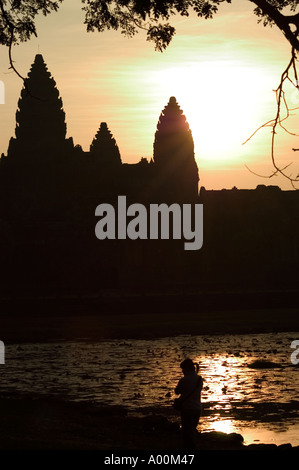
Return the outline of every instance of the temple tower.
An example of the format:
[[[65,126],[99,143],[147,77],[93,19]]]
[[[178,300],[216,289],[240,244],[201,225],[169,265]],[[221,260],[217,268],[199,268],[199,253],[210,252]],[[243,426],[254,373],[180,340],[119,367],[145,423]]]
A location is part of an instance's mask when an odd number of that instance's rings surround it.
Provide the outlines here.
[[[94,138],[90,147],[90,153],[95,164],[99,166],[109,166],[113,167],[121,165],[121,158],[119,150],[115,140],[112,135],[108,127],[106,122],[102,122],[98,131]]]
[[[194,153],[194,144],[192,134],[187,121],[177,102],[175,97],[171,97],[167,105],[162,112],[159,118],[155,135],[154,146],[154,153],[153,158],[157,168],[158,182],[161,187],[161,194],[164,193],[166,198],[175,200],[179,202],[191,202],[197,199],[198,195],[198,170]]]
[[[38,162],[43,163],[47,157],[51,159],[56,160],[64,154],[68,148],[72,147],[72,139],[66,140],[66,131],[65,114],[60,96],[55,81],[48,70],[41,54],[37,54],[25,81],[18,104],[18,108],[16,114],[16,119],[15,138],[11,138],[8,151],[8,159],[18,159],[18,166],[21,162],[28,164],[31,160],[35,164]]]

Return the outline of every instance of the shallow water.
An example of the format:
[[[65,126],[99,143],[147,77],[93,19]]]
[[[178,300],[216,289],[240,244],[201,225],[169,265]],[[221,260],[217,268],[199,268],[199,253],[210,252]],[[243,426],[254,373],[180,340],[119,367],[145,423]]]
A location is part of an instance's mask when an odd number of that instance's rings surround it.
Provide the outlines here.
[[[91,343],[84,341],[37,344],[7,345],[5,365],[1,367],[0,395],[13,396],[21,393],[53,395],[73,400],[91,400],[102,405],[124,405],[133,410],[146,407],[161,406],[172,413],[171,404],[174,397],[173,391],[181,375],[179,364],[188,355],[200,363],[200,372],[204,379],[202,398],[204,411],[199,428],[203,430],[218,430],[226,432],[241,432],[247,444],[256,441],[279,444],[288,442],[299,446],[299,367],[291,363],[291,342],[299,339],[299,333],[286,333],[251,335],[195,336],[181,336],[149,340],[117,340]],[[277,363],[281,367],[256,369],[250,367],[251,362],[261,359]]]

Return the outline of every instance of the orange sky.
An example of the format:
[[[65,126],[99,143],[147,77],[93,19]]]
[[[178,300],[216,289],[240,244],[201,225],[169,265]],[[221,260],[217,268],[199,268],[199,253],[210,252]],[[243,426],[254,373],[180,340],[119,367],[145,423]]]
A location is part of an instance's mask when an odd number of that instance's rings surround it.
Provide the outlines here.
[[[218,14],[213,20],[175,17],[173,21],[177,30],[177,34],[167,50],[162,54],[154,51],[153,45],[147,42],[142,32],[133,39],[126,39],[118,32],[96,33],[86,33],[80,0],[65,0],[58,12],[38,20],[38,38],[14,48],[15,65],[22,74],[26,76],[37,52],[42,53],[50,71],[54,77],[63,100],[68,129],[68,136],[72,136],[75,144],[79,144],[87,151],[101,121],[106,121],[118,144],[123,162],[138,162],[142,156],[151,159],[155,128],[161,111],[172,95],[176,97],[188,120],[194,137],[196,158],[200,172],[200,184],[208,189],[237,188],[254,188],[258,184],[276,184],[285,189],[291,189],[289,182],[280,177],[265,179],[254,176],[244,165],[248,166],[254,171],[265,175],[271,174],[270,147],[270,128],[260,131],[247,145],[241,145],[256,128],[273,117],[275,112],[275,95],[273,91],[278,85],[281,74],[288,62],[290,47],[276,28],[265,28],[257,23],[257,19],[252,12],[252,4],[246,0],[239,0],[231,5],[222,5]],[[10,136],[14,135],[15,113],[22,83],[18,77],[8,71],[7,49],[2,47],[0,51],[0,79],[5,83],[5,104],[0,106],[1,131],[0,140],[0,152],[6,153]],[[297,153],[292,152],[292,147],[299,147],[299,138],[278,134],[277,159],[283,164],[296,161]],[[297,106],[299,101],[295,90],[289,92],[290,105]],[[296,130],[298,119],[295,115],[290,122],[291,130]]]

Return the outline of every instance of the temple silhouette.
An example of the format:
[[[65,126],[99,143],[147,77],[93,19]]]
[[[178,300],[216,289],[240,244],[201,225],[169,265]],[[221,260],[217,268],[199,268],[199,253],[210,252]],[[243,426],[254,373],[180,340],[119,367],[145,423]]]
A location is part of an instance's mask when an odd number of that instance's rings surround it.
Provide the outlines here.
[[[254,190],[237,190],[208,191],[199,187],[199,171],[195,160],[192,133],[175,97],[171,97],[160,115],[153,143],[153,158],[149,161],[143,157],[136,165],[122,162],[120,150],[106,122],[101,122],[87,153],[78,145],[74,146],[73,139],[67,137],[67,127],[61,96],[41,54],[37,54],[22,88],[16,115],[15,137],[10,138],[7,155],[2,154],[0,162],[0,192],[1,296],[86,295],[99,292],[104,289],[119,289],[131,287],[137,289],[171,289],[184,288],[207,291],[236,290],[275,290],[298,287],[299,275],[299,240],[298,191],[281,191],[278,187],[260,185]],[[94,233],[96,206],[102,202],[116,204],[118,195],[126,195],[129,203],[138,202],[147,205],[153,203],[202,203],[204,207],[204,247],[197,252],[185,252],[182,240],[97,240]]]

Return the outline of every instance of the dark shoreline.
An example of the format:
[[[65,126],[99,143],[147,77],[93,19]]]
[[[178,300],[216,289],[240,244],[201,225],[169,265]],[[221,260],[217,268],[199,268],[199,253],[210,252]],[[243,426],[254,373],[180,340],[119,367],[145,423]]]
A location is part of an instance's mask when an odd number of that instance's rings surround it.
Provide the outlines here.
[[[163,413],[163,409],[155,409],[143,414],[141,409],[139,416],[131,415],[123,406],[97,406],[91,403],[78,403],[45,397],[30,397],[8,398],[0,397],[0,408],[3,431],[0,435],[0,450],[97,450],[114,452],[129,451],[160,451],[161,453],[169,451],[183,452],[179,423],[179,419],[175,422],[169,419],[168,413]],[[238,433],[208,432],[199,432],[197,439],[198,450],[222,450],[245,451],[256,450],[273,451],[286,450],[299,451],[299,446],[294,446],[290,443],[280,445],[270,444],[244,444],[243,437]]]
[[[1,340],[6,344],[14,342],[32,342],[84,340],[96,341],[114,339],[141,339],[193,334],[197,335],[242,334],[255,334],[269,332],[299,332],[299,323],[298,292],[278,292],[228,293],[224,292],[214,293],[149,293],[135,293],[117,296],[114,292],[99,296],[20,298],[1,298],[0,303]]]

